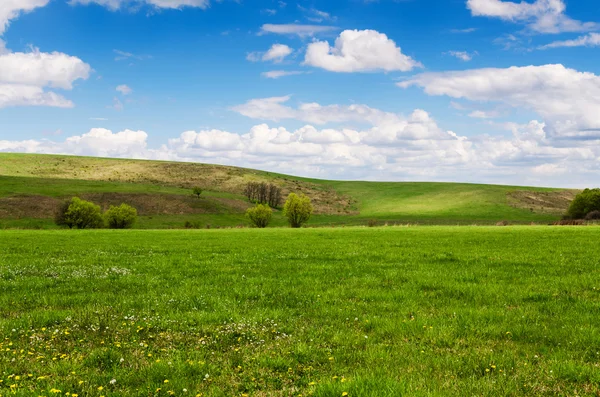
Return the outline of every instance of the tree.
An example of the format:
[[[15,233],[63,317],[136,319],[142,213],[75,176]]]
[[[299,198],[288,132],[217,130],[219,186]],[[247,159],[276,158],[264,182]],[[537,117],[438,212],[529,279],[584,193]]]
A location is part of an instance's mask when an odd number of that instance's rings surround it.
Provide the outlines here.
[[[272,209],[267,205],[259,204],[255,207],[247,210],[246,215],[254,226],[258,228],[266,228],[269,224],[271,220],[272,216]]]
[[[119,207],[111,206],[105,213],[105,219],[107,224],[109,228],[114,229],[126,229],[131,228],[136,221],[138,215],[137,210],[133,207],[126,204],[121,204]]]
[[[56,225],[61,226],[66,226],[72,229],[74,225],[71,219],[70,220],[67,216],[68,209],[72,202],[72,200],[66,200],[62,202],[56,211],[54,220]]]
[[[193,194],[197,196],[199,199],[203,191],[202,188],[198,187],[194,187],[193,190]]]
[[[309,197],[308,197],[303,194],[300,196],[292,192],[288,197],[283,210],[284,215],[288,218],[288,222],[292,228],[299,228],[309,220],[314,210]]]
[[[65,214],[65,224],[70,224],[78,229],[95,228],[101,228],[103,224],[103,219],[100,207],[91,202],[90,202],[74,197],[71,201],[68,209]]]
[[[577,195],[571,204],[568,211],[568,216],[573,219],[582,219],[591,212],[600,210],[600,189],[585,189],[584,191]]]

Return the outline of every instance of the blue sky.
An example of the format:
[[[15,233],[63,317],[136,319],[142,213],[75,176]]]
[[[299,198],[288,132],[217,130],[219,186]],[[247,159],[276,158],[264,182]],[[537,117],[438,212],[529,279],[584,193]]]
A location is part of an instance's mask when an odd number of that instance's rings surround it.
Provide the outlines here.
[[[428,180],[583,187],[596,183],[600,162],[600,63],[600,6],[592,0],[545,0],[514,2],[499,0],[262,1],[156,0],[7,0],[0,5],[0,90],[0,151],[54,153],[192,161],[237,165],[323,178],[385,180]]]

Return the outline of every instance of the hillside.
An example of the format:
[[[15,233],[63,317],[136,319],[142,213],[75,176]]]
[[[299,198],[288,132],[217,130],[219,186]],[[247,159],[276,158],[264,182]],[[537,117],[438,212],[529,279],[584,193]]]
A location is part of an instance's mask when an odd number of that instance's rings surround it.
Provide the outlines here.
[[[95,202],[105,208],[112,204],[128,203],[138,208],[140,216],[139,228],[181,228],[186,220],[196,222],[203,226],[221,227],[245,224],[244,212],[250,205],[242,193],[249,181],[266,181],[278,184],[286,195],[290,192],[300,192],[311,196],[317,212],[310,224],[365,224],[370,219],[393,223],[448,224],[492,224],[504,219],[514,223],[547,222],[557,219],[566,209],[577,191],[555,189],[449,183],[408,183],[329,181],[304,178],[242,168],[203,164],[45,155],[15,154],[0,153],[0,227],[21,227],[50,228],[55,207],[63,200],[76,195]],[[205,191],[200,199],[192,197],[190,189],[195,186],[201,186]],[[274,226],[285,225],[284,220],[280,213],[275,213]]]

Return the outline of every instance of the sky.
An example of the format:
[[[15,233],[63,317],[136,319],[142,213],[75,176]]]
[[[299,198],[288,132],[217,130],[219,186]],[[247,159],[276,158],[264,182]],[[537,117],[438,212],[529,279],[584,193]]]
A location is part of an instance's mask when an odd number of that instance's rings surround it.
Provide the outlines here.
[[[323,179],[389,181],[434,181],[565,187],[598,187],[600,167],[600,2],[589,0],[303,0],[0,0],[0,152],[47,153],[199,162],[239,166]]]

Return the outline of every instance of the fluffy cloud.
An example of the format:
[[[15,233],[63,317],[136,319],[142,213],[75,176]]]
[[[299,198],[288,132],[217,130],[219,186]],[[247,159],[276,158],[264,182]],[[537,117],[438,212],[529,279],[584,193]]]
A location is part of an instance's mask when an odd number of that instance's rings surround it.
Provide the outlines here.
[[[147,150],[146,143],[148,136],[145,132],[127,130],[115,133],[105,129],[95,128],[82,135],[69,137],[64,142],[55,142],[47,140],[37,141],[33,140],[21,141],[0,141],[0,151],[35,153],[69,154],[78,155],[84,155],[106,157],[115,157],[146,158],[152,152]]]
[[[5,32],[11,19],[14,19],[18,17],[20,13],[25,12],[30,12],[36,8],[43,7],[48,4],[49,0],[2,0],[0,3],[0,36]]]
[[[540,49],[546,49],[564,47],[582,47],[580,46],[589,47],[596,47],[600,46],[600,33],[590,33],[590,34],[582,36],[572,40],[556,41],[546,45],[540,47]]]
[[[105,129],[93,129],[84,134],[68,138],[61,142],[48,140],[0,141],[0,151],[38,153],[51,153],[114,157],[206,162],[241,166],[314,177],[380,180],[411,180],[491,182],[511,184],[526,184],[582,187],[591,180],[600,168],[600,141],[556,141],[546,133],[546,124],[536,121],[525,124],[507,123],[501,127],[513,133],[511,137],[504,138],[481,135],[467,138],[442,129],[428,113],[422,110],[415,110],[407,118],[372,108],[371,112],[388,116],[371,119],[368,127],[360,129],[341,127],[320,129],[310,124],[295,130],[261,124],[256,125],[243,134],[220,130],[186,131],[157,148],[147,148],[148,134],[143,131],[126,130],[115,133]],[[312,105],[334,113],[329,119],[352,121],[356,119],[351,108],[337,105]],[[370,108],[360,104],[353,112],[358,113]],[[299,114],[304,113],[300,108],[289,108]],[[576,171],[581,180],[572,179]]]
[[[269,50],[263,53],[261,52],[253,52],[248,54],[247,59],[252,62],[263,61],[271,61],[277,63],[281,62],[288,56],[293,53],[293,49],[286,45],[278,44],[273,44]]]
[[[91,67],[78,58],[61,53],[41,53],[36,49],[29,53],[8,53],[0,54],[0,108],[11,106],[39,106],[72,107],[73,103],[55,92],[44,91],[44,87],[49,87],[70,90],[76,80],[88,78],[91,71]]]
[[[46,87],[71,90],[75,81],[81,79],[87,79],[91,71],[91,67],[78,58],[60,52],[43,53],[33,47],[30,53],[19,52],[14,53],[7,49],[4,41],[0,39],[0,108],[15,106],[42,106],[61,107],[65,108],[74,106],[71,101],[52,91],[45,91]],[[29,12],[37,8],[45,6],[50,0],[3,0],[0,4],[0,38],[11,20],[18,17],[22,12]]]
[[[404,88],[414,85],[421,86],[428,95],[445,95],[454,98],[463,98],[475,101],[487,101],[502,102],[513,107],[533,110],[544,118],[549,133],[557,137],[582,139],[600,137],[600,114],[598,110],[600,103],[600,76],[587,72],[582,72],[566,68],[562,65],[546,65],[542,66],[512,67],[504,69],[492,68],[450,72],[419,74],[397,85]]]
[[[338,28],[333,26],[315,25],[289,24],[264,24],[261,28],[260,34],[264,34],[271,33],[277,34],[296,35],[302,37],[308,37],[313,36],[319,33],[325,33],[333,31],[338,30]]]
[[[396,46],[395,42],[383,34],[373,30],[344,30],[335,41],[335,46],[331,47],[328,42],[317,41],[309,44],[305,58],[305,64],[336,72],[344,72],[395,71],[408,71],[423,65],[408,56],[403,54],[400,48]]]
[[[471,12],[473,16],[493,17],[513,22],[524,23],[535,32],[546,33],[576,32],[593,30],[599,28],[598,24],[590,22],[583,22],[572,19],[565,15],[566,6],[563,0],[537,0],[532,3],[522,1],[518,3],[510,1],[500,0],[467,0],[467,7]]]
[[[159,8],[172,9],[178,9],[186,7],[194,7],[204,9],[208,8],[210,4],[210,0],[71,0],[70,4],[81,4],[85,5],[92,4],[97,4],[108,8],[112,10],[116,10],[120,8],[124,5],[133,4],[145,4]]]
[[[133,91],[129,86],[125,85],[120,85],[116,87],[116,91],[121,93],[123,95],[130,95]]]

